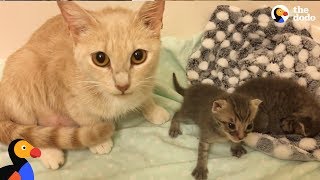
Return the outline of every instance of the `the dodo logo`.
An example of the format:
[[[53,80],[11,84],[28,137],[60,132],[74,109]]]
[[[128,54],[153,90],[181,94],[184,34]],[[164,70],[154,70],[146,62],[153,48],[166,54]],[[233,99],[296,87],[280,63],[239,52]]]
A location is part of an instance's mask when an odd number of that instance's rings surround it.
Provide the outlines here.
[[[37,158],[41,156],[41,151],[37,148],[34,147],[26,141],[22,139],[18,139],[11,142],[8,148],[9,157],[11,158],[13,164],[11,165],[5,166],[0,168],[0,180],[34,180],[34,173],[32,168],[30,164],[25,158],[34,157],[32,158]]]
[[[273,20],[274,19],[276,22],[280,23],[284,23],[289,17],[289,11],[287,7],[282,5],[278,5],[274,7],[273,8],[271,12],[271,16]]]

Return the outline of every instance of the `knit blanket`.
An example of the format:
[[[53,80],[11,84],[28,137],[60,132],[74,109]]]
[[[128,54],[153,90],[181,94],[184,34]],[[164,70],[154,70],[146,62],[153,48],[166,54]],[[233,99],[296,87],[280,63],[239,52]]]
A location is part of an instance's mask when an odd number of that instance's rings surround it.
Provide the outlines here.
[[[291,17],[283,23],[278,23],[273,20],[271,16],[272,9],[268,7],[256,10],[250,13],[239,8],[225,5],[221,5],[216,8],[212,14],[203,34],[200,45],[189,58],[187,68],[187,77],[191,84],[201,83],[212,84],[226,90],[231,93],[235,88],[250,79],[256,77],[277,76],[294,79],[301,85],[307,87],[320,101],[320,86],[319,82],[320,78],[320,61],[319,57],[320,53],[320,48],[316,41],[314,41],[309,31],[310,26],[306,23],[296,22]],[[281,159],[307,161],[316,160],[320,160],[320,135],[313,138],[305,138],[295,135],[289,135],[275,136],[256,133],[252,133],[245,139],[245,143],[249,146],[267,154]]]

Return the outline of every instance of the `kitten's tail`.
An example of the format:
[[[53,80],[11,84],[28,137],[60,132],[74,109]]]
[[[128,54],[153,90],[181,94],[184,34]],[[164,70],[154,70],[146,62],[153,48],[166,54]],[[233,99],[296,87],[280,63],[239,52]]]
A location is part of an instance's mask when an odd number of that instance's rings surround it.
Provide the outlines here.
[[[175,73],[173,73],[173,82],[175,89],[180,95],[184,96],[185,89],[180,86],[180,84],[179,84],[177,79]]]
[[[21,125],[8,120],[0,121],[0,142],[8,144],[12,141],[16,139],[24,139],[34,146],[42,148],[49,147],[63,149],[77,149],[89,147],[96,145],[105,141],[109,139],[112,135],[114,131],[114,127],[111,123],[105,122],[98,123],[86,126],[74,127],[51,127],[32,125]]]

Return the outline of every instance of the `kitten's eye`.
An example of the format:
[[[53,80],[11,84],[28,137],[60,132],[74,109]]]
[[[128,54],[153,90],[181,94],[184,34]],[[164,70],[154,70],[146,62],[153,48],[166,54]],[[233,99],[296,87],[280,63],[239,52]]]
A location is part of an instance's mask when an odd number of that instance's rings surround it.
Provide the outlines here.
[[[97,52],[92,54],[92,60],[94,64],[100,67],[104,67],[108,65],[110,61],[109,57],[103,52],[99,51]]]
[[[144,62],[146,60],[147,56],[147,52],[145,50],[139,49],[137,50],[132,54],[131,58],[131,62],[134,64],[140,64]]]
[[[234,126],[236,125],[232,123],[228,123],[228,128],[232,130],[233,130],[237,127]]]
[[[250,130],[249,131],[253,129],[253,124],[252,123],[248,125],[246,129],[246,130]]]

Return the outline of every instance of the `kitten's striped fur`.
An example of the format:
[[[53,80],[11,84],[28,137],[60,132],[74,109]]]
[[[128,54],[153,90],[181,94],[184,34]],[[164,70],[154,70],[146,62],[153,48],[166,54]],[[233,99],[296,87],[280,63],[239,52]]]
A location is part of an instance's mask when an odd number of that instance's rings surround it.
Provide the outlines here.
[[[185,89],[180,86],[174,73],[173,75],[173,81],[176,91],[184,97],[183,103],[181,107],[175,114],[171,122],[171,125],[169,131],[169,135],[174,138],[181,134],[180,123],[188,119],[193,120],[198,126],[200,130],[200,134],[198,150],[198,159],[197,164],[192,173],[195,179],[207,180],[208,168],[207,170],[209,148],[213,144],[223,137],[224,137],[232,141],[231,151],[232,155],[239,157],[247,152],[242,146],[241,142],[252,129],[253,120],[258,110],[258,107],[262,100],[251,98],[241,94],[234,93],[230,94],[215,86],[206,84],[195,84]]]

